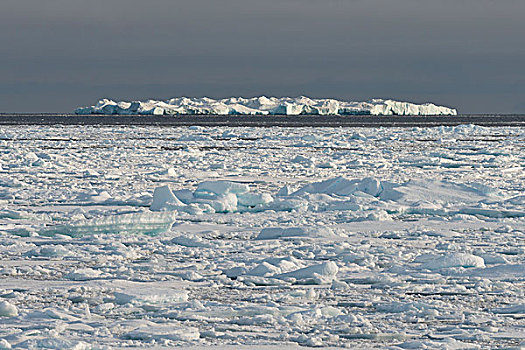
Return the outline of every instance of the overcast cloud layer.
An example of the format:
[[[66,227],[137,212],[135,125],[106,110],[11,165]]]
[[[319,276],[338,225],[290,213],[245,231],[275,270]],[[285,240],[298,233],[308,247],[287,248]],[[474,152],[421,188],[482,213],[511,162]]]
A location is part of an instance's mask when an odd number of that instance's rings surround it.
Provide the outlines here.
[[[194,97],[207,96],[215,98],[241,95],[248,97],[258,95],[328,97],[352,100],[364,100],[375,97],[424,102],[429,101],[458,108],[461,113],[525,113],[525,0],[449,0],[219,0],[89,0],[2,0],[0,6],[0,112],[71,112],[77,106],[94,104],[99,98],[126,99],[165,98],[184,95]]]

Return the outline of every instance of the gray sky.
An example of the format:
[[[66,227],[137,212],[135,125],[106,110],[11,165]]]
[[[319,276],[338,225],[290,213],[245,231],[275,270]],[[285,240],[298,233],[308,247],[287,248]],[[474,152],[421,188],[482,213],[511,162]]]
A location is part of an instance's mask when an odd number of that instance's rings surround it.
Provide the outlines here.
[[[258,95],[328,97],[351,100],[363,100],[379,97],[421,102],[429,101],[458,108],[463,113],[525,113],[525,0],[191,0],[0,0],[0,112],[71,112],[75,107],[95,104],[99,98],[126,99],[168,98],[182,95],[200,97],[254,96]]]

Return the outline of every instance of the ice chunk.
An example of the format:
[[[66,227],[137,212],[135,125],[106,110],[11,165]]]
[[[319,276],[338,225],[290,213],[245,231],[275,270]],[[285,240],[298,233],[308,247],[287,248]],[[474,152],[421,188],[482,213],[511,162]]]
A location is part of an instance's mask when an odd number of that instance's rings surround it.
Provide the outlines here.
[[[327,262],[307,267],[293,271],[273,276],[273,277],[282,279],[293,278],[299,280],[313,280],[314,283],[320,283],[331,282],[335,277],[338,271],[338,267],[333,261]]]
[[[474,203],[489,198],[497,196],[498,191],[487,186],[483,186],[479,184],[466,184],[435,180],[412,180],[402,184],[391,184],[379,197],[383,200],[391,200],[410,204],[422,201],[423,200],[427,202],[444,204],[445,203]]]
[[[249,192],[249,185],[245,184],[227,181],[206,181],[199,184],[195,192],[195,197],[202,197],[207,195],[205,194],[210,194],[221,195],[230,193],[239,194],[243,194]]]
[[[121,305],[129,303],[143,306],[164,304],[169,303],[176,303],[188,301],[188,293],[184,290],[172,288],[143,285],[136,284],[131,286],[123,292],[115,292],[114,294],[116,303]]]
[[[382,192],[383,188],[382,182],[374,178],[369,178],[349,180],[343,177],[338,177],[336,178],[330,179],[323,181],[306,185],[292,194],[295,196],[307,193],[316,193],[333,194],[343,196],[347,196],[359,191],[372,196],[377,196]]]
[[[194,199],[193,192],[187,189],[180,189],[182,190],[178,190],[172,191],[173,195],[176,197],[185,204],[191,204]]]
[[[232,278],[236,278],[239,276],[244,275],[247,273],[248,269],[244,267],[240,266],[236,267],[234,267],[227,269],[223,270],[223,272],[227,277]]]
[[[133,233],[156,234],[167,231],[173,224],[175,220],[173,213],[161,213],[146,212],[139,213],[116,215],[89,220],[82,220],[70,225],[58,225],[40,232],[41,235],[51,235],[62,234],[76,237],[101,233]]]
[[[311,165],[313,164],[313,160],[304,156],[300,155],[298,155],[292,159],[291,160],[292,163],[298,163],[307,165]]]
[[[512,306],[494,309],[493,308],[492,312],[500,314],[521,314],[525,315],[525,303],[521,304],[520,304]]]
[[[256,238],[258,240],[275,239],[287,237],[308,237],[312,238],[319,237],[333,237],[335,236],[333,232],[330,228],[324,227],[293,227],[289,228],[265,228],[261,230],[259,234]]]
[[[466,267],[464,268],[475,267],[481,268],[485,267],[484,258],[470,254],[464,253],[450,253],[445,255],[439,256],[428,256],[423,260],[427,260],[421,265],[421,268],[426,269],[433,270],[445,268],[460,267]]]
[[[196,341],[201,337],[198,329],[194,327],[181,327],[176,325],[166,324],[156,324],[152,322],[148,322],[148,323],[126,334],[126,338],[136,340],[152,341],[153,340],[159,341],[164,339],[176,341]]]
[[[202,238],[198,237],[190,238],[192,237],[181,236],[177,236],[172,239],[171,242],[182,246],[191,247],[211,247],[211,245],[205,242]]]
[[[81,268],[83,269],[78,269],[71,272],[65,275],[65,278],[75,281],[86,281],[95,279],[99,278],[102,274],[102,272],[98,270],[96,270],[89,268]]]
[[[284,185],[281,189],[280,188],[276,195],[278,197],[288,196],[292,193],[293,193],[292,187],[288,185]]]
[[[408,311],[433,310],[433,307],[425,303],[421,302],[391,302],[393,303],[379,304],[375,306],[377,311],[389,313],[404,313]]]
[[[79,194],[76,198],[77,201],[84,202],[98,203],[102,203],[106,202],[112,198],[112,196],[106,191],[104,191],[98,192],[94,190],[89,192]]]
[[[329,287],[333,290],[344,290],[348,288],[349,286],[346,282],[337,280],[338,279],[334,279],[332,282],[331,287]]]
[[[264,261],[277,267],[284,273],[285,272],[289,272],[303,267],[303,264],[297,259],[291,256],[289,257],[279,258],[275,257],[271,257],[264,259]]]
[[[158,211],[164,208],[172,206],[175,207],[181,207],[186,205],[180,201],[173,193],[169,187],[170,186],[163,186],[155,188],[153,196],[153,201],[149,209],[153,211]]]
[[[229,193],[223,194],[217,196],[212,194],[209,198],[207,195],[203,195],[203,192],[197,193],[193,194],[197,197],[195,202],[198,203],[208,204],[214,211],[219,213],[236,212],[238,204],[238,200],[237,196],[233,193]]]
[[[273,201],[273,200],[272,196],[266,193],[245,193],[241,194],[237,195],[238,200],[238,204],[247,207],[253,208],[255,207],[264,205],[269,203]]]
[[[92,349],[91,345],[85,342],[65,339],[57,335],[47,338],[28,339],[17,344],[16,345],[17,348],[28,349],[54,349],[58,350],[60,349],[83,350],[87,350]]]
[[[12,304],[6,301],[1,301],[0,304],[0,317],[13,317],[18,316],[18,310],[15,305]]]
[[[30,251],[25,255],[30,256],[53,257],[55,258],[69,255],[70,253],[67,249],[62,246],[58,245],[46,245],[39,248]]]
[[[258,265],[251,270],[247,272],[248,275],[257,276],[268,276],[281,273],[281,270],[277,267],[267,262],[262,262],[262,263]]]

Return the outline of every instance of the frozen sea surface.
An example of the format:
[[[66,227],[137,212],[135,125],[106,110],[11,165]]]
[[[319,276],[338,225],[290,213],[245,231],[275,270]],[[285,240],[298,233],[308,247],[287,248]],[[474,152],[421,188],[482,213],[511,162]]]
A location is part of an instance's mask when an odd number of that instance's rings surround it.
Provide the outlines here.
[[[309,128],[151,127],[0,126],[0,348],[99,349],[139,347],[166,348],[175,346],[218,347],[296,348],[300,346],[409,349],[414,348],[470,349],[487,348],[518,348],[525,343],[525,135],[523,128],[467,126],[420,128]]]

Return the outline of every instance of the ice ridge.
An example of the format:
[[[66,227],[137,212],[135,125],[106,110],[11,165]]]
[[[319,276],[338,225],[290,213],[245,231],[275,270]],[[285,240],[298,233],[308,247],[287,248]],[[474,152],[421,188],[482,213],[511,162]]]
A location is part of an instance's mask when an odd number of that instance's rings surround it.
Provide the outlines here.
[[[374,99],[362,102],[350,101],[344,101],[333,99],[315,99],[303,96],[297,97],[284,97],[280,98],[260,96],[252,98],[233,97],[217,100],[205,97],[201,98],[193,98],[181,97],[173,98],[163,101],[159,100],[137,101],[115,101],[108,99],[100,99],[96,105],[87,107],[80,107],[75,110],[75,114],[136,115],[265,115],[457,115],[456,109],[435,105],[431,103],[417,104],[386,99]]]

